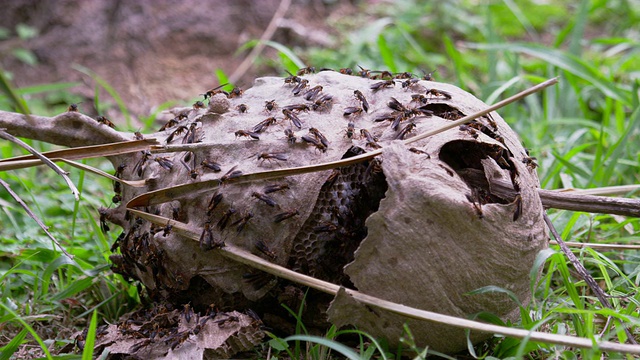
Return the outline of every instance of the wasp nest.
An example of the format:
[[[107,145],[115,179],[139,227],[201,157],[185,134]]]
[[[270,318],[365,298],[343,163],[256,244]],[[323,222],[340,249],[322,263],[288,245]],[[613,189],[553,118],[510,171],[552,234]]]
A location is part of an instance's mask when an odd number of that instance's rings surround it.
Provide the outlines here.
[[[287,331],[292,320],[279,304],[299,307],[306,289],[228,259],[212,249],[230,244],[258,255],[271,262],[314,277],[404,305],[462,317],[487,310],[507,320],[517,317],[518,307],[507,295],[492,293],[466,295],[471,291],[490,284],[512,291],[523,302],[530,300],[529,275],[536,253],[546,246],[547,236],[542,217],[543,210],[536,188],[540,186],[529,157],[515,134],[496,112],[407,146],[401,141],[485,108],[485,104],[456,86],[413,77],[381,73],[376,80],[366,71],[357,76],[330,71],[284,78],[258,78],[251,89],[225,92],[215,88],[204,93],[209,103],[196,103],[193,107],[175,110],[159,132],[147,135],[165,144],[201,144],[186,151],[159,153],[141,152],[132,157],[112,157],[117,176],[127,180],[148,179],[146,188],[118,187],[114,201],[121,201],[118,207],[102,211],[103,220],[119,224],[125,229],[115,245],[121,253],[112,256],[115,271],[144,283],[152,298],[204,310],[212,304],[221,311],[253,309],[270,327]],[[303,320],[307,326],[350,325],[395,342],[401,335],[406,321],[419,344],[449,353],[466,348],[464,330],[405,318],[358,304],[347,296],[332,297],[312,291],[307,294]],[[154,225],[126,213],[125,203],[145,192],[191,183],[190,191],[167,191],[137,209],[185,223],[201,235],[199,243],[172,233],[171,226]],[[344,167],[275,179],[238,183],[231,181],[239,175],[318,164],[354,156],[382,148],[382,156]],[[492,189],[495,183],[508,184],[510,196]],[[487,334],[472,334],[472,340],[481,340]],[[217,183],[214,190],[199,185]]]

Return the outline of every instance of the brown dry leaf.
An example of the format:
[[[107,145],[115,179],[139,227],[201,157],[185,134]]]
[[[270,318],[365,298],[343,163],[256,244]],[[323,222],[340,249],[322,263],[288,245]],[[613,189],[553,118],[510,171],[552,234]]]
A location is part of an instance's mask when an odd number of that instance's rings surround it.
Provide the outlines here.
[[[124,319],[118,324],[110,324],[100,331],[95,344],[96,353],[101,353],[105,350],[109,351],[109,356],[118,358],[123,355],[130,356],[134,359],[209,359],[230,358],[235,354],[252,348],[261,343],[265,335],[261,328],[262,322],[238,311],[219,313],[211,317],[201,317],[196,314],[190,315],[188,323],[183,311],[174,311],[155,315],[147,321],[134,321],[130,319]]]

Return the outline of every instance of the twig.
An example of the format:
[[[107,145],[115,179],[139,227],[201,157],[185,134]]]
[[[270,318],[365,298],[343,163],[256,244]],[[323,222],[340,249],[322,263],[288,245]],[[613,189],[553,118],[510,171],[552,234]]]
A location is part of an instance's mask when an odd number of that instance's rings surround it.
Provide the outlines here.
[[[562,192],[539,189],[538,192],[544,206],[554,208],[567,210],[620,215],[636,217],[640,217],[640,201],[635,199],[615,198],[602,196],[586,195],[577,192],[573,193],[569,192]]]
[[[229,83],[234,84],[240,79],[253,63],[259,54],[261,53],[265,46],[265,42],[271,38],[277,29],[279,21],[284,17],[290,5],[291,0],[282,0],[278,8],[274,14],[270,22],[264,32],[259,41],[250,53],[236,69],[230,77],[229,75]]]
[[[48,230],[48,228],[30,209],[15,192],[12,191],[9,184],[0,178],[0,183],[7,191],[13,198],[17,202],[18,202],[31,218],[35,220],[38,225],[42,228],[47,235],[60,249],[65,255],[71,259],[73,259],[73,256],[67,252]]]
[[[635,217],[640,217],[640,200],[636,199],[618,198],[589,195],[585,193],[620,193],[618,188],[614,189],[578,189],[570,191],[564,191],[537,189],[539,196],[544,207],[576,211],[580,211],[594,213],[611,214]],[[514,199],[517,194],[510,182],[498,179],[495,179],[489,184],[491,193],[500,197],[507,199]],[[465,180],[476,186],[483,186],[487,181],[483,171],[476,169],[462,169]]]
[[[613,310],[613,306],[609,302],[608,298],[609,296],[601,289],[597,283],[578,259],[573,253],[562,239],[546,212],[543,214],[544,220],[558,244],[567,258],[568,258],[580,276],[594,293],[602,305],[604,307]],[[628,328],[624,328],[629,340],[633,344],[637,344]]]
[[[640,184],[634,184],[632,185],[626,185],[603,187],[594,188],[586,189],[576,189],[572,188],[558,189],[553,191],[565,193],[575,193],[585,195],[624,195],[640,191]]]
[[[63,178],[72,192],[76,201],[79,201],[79,192],[71,180],[67,175],[69,174],[63,170],[49,159],[30,146],[19,139],[4,131],[6,129],[0,129],[0,136],[4,139],[12,142],[24,148],[38,158],[44,163],[52,169]]]

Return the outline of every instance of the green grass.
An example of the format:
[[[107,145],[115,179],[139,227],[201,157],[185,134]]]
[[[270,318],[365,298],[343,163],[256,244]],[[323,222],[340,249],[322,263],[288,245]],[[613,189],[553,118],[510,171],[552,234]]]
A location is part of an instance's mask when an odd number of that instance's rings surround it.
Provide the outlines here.
[[[278,58],[262,60],[276,65],[280,75],[303,64],[333,68],[356,67],[397,71],[430,72],[436,69],[435,80],[456,84],[491,104],[548,77],[561,76],[560,84],[500,111],[501,116],[515,129],[540,165],[538,172],[543,188],[577,187],[582,188],[639,183],[640,158],[638,80],[640,76],[640,43],[633,31],[640,18],[640,8],[631,1],[583,1],[577,4],[567,1],[540,4],[532,1],[495,1],[481,5],[461,0],[429,2],[407,0],[364,6],[358,14],[336,20],[330,25],[340,33],[336,48],[289,48],[272,42],[268,45],[280,51]],[[110,183],[70,168],[71,176],[83,195],[77,204],[62,181],[44,167],[0,173],[40,217],[75,258],[71,262],[54,249],[50,241],[5,192],[0,192],[0,292],[0,323],[3,328],[1,360],[8,357],[23,342],[35,344],[51,339],[58,350],[75,330],[89,328],[91,314],[96,314],[98,324],[114,320],[139,303],[136,287],[108,270],[109,246],[117,234],[102,235],[96,222],[98,206],[109,206]],[[521,305],[521,320],[507,326],[623,342],[627,335],[618,329],[627,325],[639,341],[638,319],[640,271],[640,256],[637,251],[573,250],[581,261],[612,299],[613,311],[603,309],[557,247],[541,253],[530,284],[535,295],[531,303]],[[360,347],[347,349],[339,341],[344,332],[332,329],[322,338],[308,336],[300,323],[297,337],[273,338],[264,345],[278,358],[303,356],[322,360],[332,353],[351,358],[399,358],[399,352],[360,333]],[[550,211],[551,218],[565,240],[595,243],[638,243],[640,227],[638,219],[563,211]],[[631,357],[496,336],[471,350],[479,358],[575,359]],[[60,83],[6,91],[0,98],[0,108],[13,110],[23,104],[33,113],[48,115],[62,112],[68,103],[80,100],[66,91],[79,84]],[[406,356],[424,359],[427,349],[418,348],[408,329],[404,340]],[[126,103],[114,94],[105,79],[93,78],[101,88],[112,96],[123,115],[127,114]],[[3,158],[22,154],[8,143],[0,143],[0,153]],[[113,172],[106,161],[92,160],[88,164]],[[616,329],[604,328],[607,315],[615,319]],[[31,145],[44,152],[51,146],[30,141]],[[498,322],[489,314],[478,314],[484,320]],[[146,128],[154,121],[152,115],[144,121]]]

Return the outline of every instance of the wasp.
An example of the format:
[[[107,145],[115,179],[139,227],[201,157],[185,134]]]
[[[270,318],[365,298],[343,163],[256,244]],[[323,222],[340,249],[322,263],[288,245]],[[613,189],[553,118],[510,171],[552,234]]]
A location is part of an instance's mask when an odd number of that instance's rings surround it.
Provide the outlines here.
[[[387,113],[389,114],[384,114],[376,117],[374,120],[376,122],[388,121],[392,121],[396,118],[397,114],[395,113]]]
[[[126,163],[121,163],[116,169],[114,173],[114,177],[121,179],[124,171],[128,166]],[[113,191],[117,194],[121,193],[122,188],[122,184],[118,181],[114,181],[113,184]]]
[[[195,166],[195,157],[194,159],[194,167],[192,167],[188,166],[184,160],[181,160],[182,164],[186,167],[189,172],[189,175],[191,179],[195,179],[201,174]]]
[[[334,169],[329,176],[328,176],[323,185],[324,187],[329,188],[333,187],[338,178],[341,173],[338,169]]]
[[[114,203],[119,203],[121,200],[122,184],[118,181],[113,181],[113,190],[115,194],[114,195],[112,199],[113,204]],[[121,178],[122,176],[122,172],[127,165],[125,164],[121,164],[113,175],[117,178]]]
[[[339,228],[333,223],[329,222],[323,222],[319,224],[321,225],[316,226],[312,229],[314,233],[331,232],[335,231]]]
[[[424,151],[414,147],[412,147],[408,149],[408,150],[416,154],[422,154],[427,156],[427,158],[430,158],[430,154]]]
[[[315,100],[315,101],[311,106],[314,111],[323,111],[328,110],[333,100],[333,96],[328,94],[326,94]]]
[[[214,193],[214,194],[209,202],[207,209],[207,216],[211,216],[212,213],[218,205],[222,202],[223,198],[223,194],[218,192]]]
[[[233,98],[242,96],[244,92],[244,90],[238,87],[235,87],[228,93],[227,97],[229,98]]]
[[[297,96],[308,86],[309,82],[307,79],[303,79],[299,81],[299,82],[292,90],[293,95],[296,96]]]
[[[274,262],[277,258],[277,255],[272,251],[269,248],[263,240],[258,240],[255,244],[255,248]]]
[[[250,212],[245,212],[240,219],[237,220],[230,224],[230,226],[236,226],[237,224],[237,233],[239,234],[244,228],[248,222],[253,216],[254,215]]]
[[[260,138],[259,134],[258,133],[244,130],[239,130],[235,132],[235,137],[249,137],[255,140],[259,140]]]
[[[416,102],[420,104],[426,104],[428,100],[426,96],[422,94],[412,94],[411,97],[411,102]]]
[[[392,97],[391,98],[391,99],[387,104],[388,107],[394,110],[408,114],[409,113],[411,113],[412,112],[408,109],[397,100],[396,98]]]
[[[289,160],[287,154],[281,153],[262,153],[258,155],[257,160],[262,160],[263,162],[266,160],[272,160],[285,161]]]
[[[346,135],[349,139],[352,139],[354,135],[355,129],[355,125],[354,123],[350,121],[347,126]]]
[[[187,323],[189,323],[191,322],[191,318],[194,314],[194,312],[190,305],[189,304],[185,304],[181,315],[182,315]]]
[[[237,106],[236,107],[236,111],[237,109],[239,113],[246,113],[248,109],[248,106],[245,104],[241,104]]]
[[[305,68],[300,69],[297,71],[297,75],[300,76],[308,74],[315,73],[316,71],[315,67],[307,67]]]
[[[329,143],[326,137],[317,129],[312,127],[312,128],[309,129],[309,133],[314,135],[321,143],[323,145],[326,147],[328,147]]]
[[[204,94],[202,94],[205,100],[208,98],[210,98],[217,94],[222,93],[228,96],[229,93],[221,89],[223,87],[229,84],[227,83],[220,85],[219,86],[206,91]]]
[[[209,169],[215,172],[220,172],[221,170],[221,166],[219,163],[209,160],[206,159],[202,161],[200,165],[205,168]]]
[[[274,221],[275,223],[279,223],[294,216],[299,215],[299,211],[296,209],[293,210],[280,213],[274,216]]]
[[[394,76],[395,79],[412,79],[414,76],[415,75],[409,72],[403,72],[401,73],[396,73]]]
[[[363,111],[363,108],[359,107],[348,107],[344,109],[343,116],[346,117],[352,116],[361,115]]]
[[[278,206],[277,205],[277,203],[270,197],[264,194],[254,191],[252,194],[252,196],[259,200],[263,201],[263,202],[272,207]]]
[[[314,145],[316,148],[322,152],[326,152],[327,147],[324,145],[315,137],[307,136],[305,135],[300,138],[305,142]]]
[[[287,84],[296,84],[300,83],[302,79],[298,76],[294,75],[290,72],[288,70],[284,70],[291,76],[289,76],[284,79],[284,83]]]
[[[446,99],[450,100],[452,97],[450,93],[442,90],[432,89],[427,89],[426,94],[430,95],[434,97],[442,97]]]
[[[108,217],[107,209],[103,208],[99,208],[99,212],[100,218],[99,217],[101,231],[106,234],[110,229],[107,223],[107,215]]]
[[[235,168],[238,166],[234,166],[224,175],[218,180],[222,183],[223,183],[231,179],[236,178],[240,176],[242,176],[243,172],[239,170],[235,170]]]
[[[405,89],[409,89],[419,85],[419,83],[420,79],[415,78],[411,78],[402,82],[402,88]]]
[[[342,68],[338,71],[342,74],[351,75],[353,74],[353,70],[350,68]]]
[[[427,73],[423,71],[423,75],[422,79],[428,81],[434,80],[433,79],[433,73],[434,73],[438,70],[436,69],[431,72]]]
[[[274,98],[274,100],[269,101],[265,101],[265,108],[268,112],[272,111],[277,108],[277,104]]]
[[[102,124],[112,128],[115,128],[115,126],[110,120],[103,116],[98,116],[96,119],[96,121],[100,124]],[[68,110],[71,111],[75,111],[73,110]],[[77,110],[78,109],[74,110],[77,111]],[[72,105],[74,105],[73,103]]]
[[[173,227],[168,221],[167,224],[162,229],[163,233],[162,236],[165,237],[170,234],[170,233],[173,228]]]
[[[167,144],[171,143],[175,137],[180,135],[189,129],[187,126],[183,125],[181,125],[173,131],[171,133],[165,140]]]
[[[290,110],[284,109],[282,111],[286,119],[288,119],[299,129],[301,129],[302,125],[300,119]]]
[[[367,129],[361,129],[360,132],[362,136],[366,139],[367,143],[367,145],[372,147],[375,148],[380,148],[380,145],[377,143],[378,139],[371,134]]]
[[[497,131],[498,129],[498,127],[495,121],[492,117],[491,114],[488,114],[485,116],[490,125]]]
[[[143,167],[147,160],[151,158],[152,156],[151,152],[147,150],[143,150],[145,151],[142,151],[142,155],[141,159],[137,162],[133,169],[133,172],[138,174],[137,175],[142,178],[144,168]]]
[[[408,124],[402,129],[400,131],[394,138],[394,139],[398,139],[401,140],[405,139],[406,135],[413,131],[413,130],[416,126],[416,124],[412,122],[411,122]]]
[[[369,106],[369,105],[365,97],[362,93],[362,92],[358,90],[354,90],[354,94],[357,99],[361,102],[362,108],[365,112],[368,112]]]
[[[310,110],[309,106],[306,104],[292,104],[294,105],[289,105],[284,107],[283,109],[286,109],[292,111],[297,111],[298,113],[303,112],[309,112]]]
[[[394,76],[390,71],[386,71],[374,71],[375,73],[379,73],[379,75],[374,75],[376,76],[371,77],[371,79],[390,79],[394,78]]]
[[[274,117],[270,117],[255,125],[252,129],[252,131],[256,133],[260,133],[264,131],[267,127],[276,123],[277,119]]]
[[[216,225],[217,228],[221,231],[223,231],[226,227],[232,215],[236,213],[236,210],[233,208],[229,208],[223,215]]]
[[[323,88],[323,86],[319,85],[317,85],[304,93],[303,98],[308,101],[312,101],[322,92]]]
[[[73,103],[68,106],[67,112],[77,112],[79,111],[78,104],[74,103]]]
[[[179,206],[176,207],[172,206],[172,219],[180,222],[184,215]]]
[[[176,119],[178,118],[173,118],[169,120],[159,129],[159,131],[163,131],[167,129],[177,125],[180,122]]]
[[[297,138],[291,129],[285,129],[284,132],[287,137],[287,139],[288,143],[293,144],[295,144]]]
[[[197,122],[192,122],[194,123],[191,123],[187,132],[183,138],[182,143],[185,144],[190,144],[196,142],[196,140],[199,140],[197,135],[198,133]]]
[[[192,106],[194,110],[196,110],[205,108],[205,106],[204,102],[200,101],[196,101]]]
[[[211,223],[208,221],[206,221],[203,230],[199,239],[199,243],[200,247],[203,251],[207,251],[216,248],[221,248],[225,246],[224,241],[219,240],[215,239],[215,238],[211,229]]]
[[[517,194],[514,200],[515,206],[513,218],[513,221],[517,221],[521,215],[522,213],[522,198],[520,194]]]
[[[154,159],[160,166],[166,170],[171,170],[173,167],[173,161],[172,161],[165,157],[160,157],[156,156]]]
[[[395,82],[392,78],[391,80],[382,81],[375,83],[369,87],[371,88],[373,92],[376,92],[386,87],[388,87],[395,86]]]
[[[478,137],[478,133],[477,130],[472,127],[471,127],[468,125],[460,125],[459,128],[460,131],[465,131],[475,139],[479,138]]]
[[[137,140],[144,140],[144,138],[143,134],[138,131],[135,131],[134,134],[134,139]]]
[[[290,189],[289,185],[284,183],[282,184],[274,184],[265,186],[263,190],[265,194],[267,194],[275,192],[282,191]]]
[[[370,78],[371,74],[371,71],[362,67],[359,65],[357,66],[361,69],[360,70],[357,74],[359,76],[365,78]]]
[[[228,316],[227,318],[219,320],[214,321],[220,328],[224,328],[228,323],[234,322],[238,322],[239,320],[240,319],[236,316]]]
[[[537,161],[536,163],[537,158],[528,156],[524,158],[523,158],[522,162],[531,170],[533,170],[537,168],[538,166]]]

